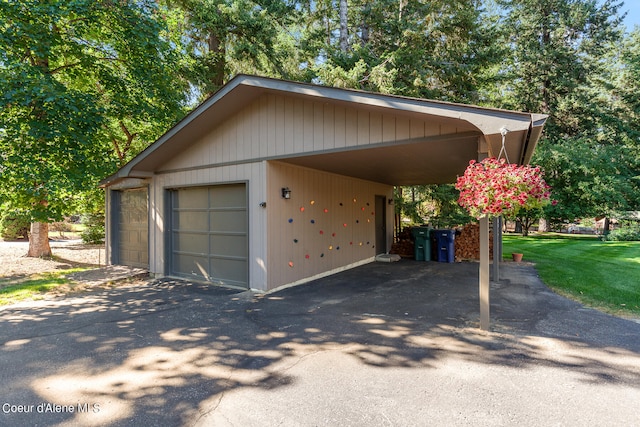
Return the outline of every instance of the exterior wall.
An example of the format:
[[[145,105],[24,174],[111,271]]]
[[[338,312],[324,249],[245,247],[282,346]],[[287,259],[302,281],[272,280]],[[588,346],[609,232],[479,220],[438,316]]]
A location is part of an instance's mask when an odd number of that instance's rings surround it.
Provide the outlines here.
[[[380,112],[363,110],[338,104],[304,100],[290,96],[266,94],[258,98],[193,145],[182,155],[162,166],[162,170],[174,170],[274,159],[316,152],[337,151],[364,145],[379,144],[417,140],[432,136],[451,134],[468,130],[402,115],[384,114]]]
[[[167,274],[168,262],[166,234],[168,223],[166,189],[194,186],[206,186],[220,184],[246,182],[248,195],[249,235],[249,288],[259,290],[267,290],[266,261],[266,210],[258,206],[265,201],[266,185],[266,162],[260,162],[247,164],[234,165],[168,173],[161,173],[154,176],[149,195],[150,223],[151,228],[149,237],[150,255],[149,253],[150,272],[159,275]]]
[[[393,237],[393,223],[394,205],[385,204],[387,248],[375,248],[376,237],[375,222],[375,195],[381,195],[390,200],[393,196],[393,187],[277,162],[269,162],[267,167],[268,197],[267,201],[268,221],[268,289],[305,281],[362,263],[372,261],[377,253],[388,253]],[[285,186],[291,190],[291,199],[282,199],[281,190]]]

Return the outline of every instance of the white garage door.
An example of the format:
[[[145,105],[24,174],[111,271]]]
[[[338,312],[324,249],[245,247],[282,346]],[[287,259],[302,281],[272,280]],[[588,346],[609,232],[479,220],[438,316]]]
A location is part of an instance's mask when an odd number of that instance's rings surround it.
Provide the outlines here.
[[[226,285],[248,288],[248,225],[246,184],[230,184],[205,187],[184,188],[171,191],[171,274],[176,276]]]

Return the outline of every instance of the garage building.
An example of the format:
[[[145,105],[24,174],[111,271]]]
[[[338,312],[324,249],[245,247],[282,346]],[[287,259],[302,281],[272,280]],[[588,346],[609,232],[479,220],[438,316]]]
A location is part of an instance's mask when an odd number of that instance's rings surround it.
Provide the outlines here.
[[[371,93],[244,75],[239,75],[187,115],[184,119],[116,173],[103,181],[107,196],[107,263],[148,268],[155,276],[167,276],[263,291],[301,283],[375,260],[375,255],[389,251],[393,236],[393,185],[453,183],[471,160],[499,154],[505,136],[506,153],[513,163],[528,164],[547,117],[542,115]]]

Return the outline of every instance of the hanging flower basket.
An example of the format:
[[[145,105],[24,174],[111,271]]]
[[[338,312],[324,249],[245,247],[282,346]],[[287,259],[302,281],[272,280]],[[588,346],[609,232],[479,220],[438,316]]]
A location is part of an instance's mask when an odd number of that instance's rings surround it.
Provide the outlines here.
[[[460,191],[459,204],[467,210],[472,217],[479,218],[485,216],[494,217],[503,215],[508,216],[516,214],[518,211],[539,208],[549,203],[550,195],[550,188],[546,183],[539,167],[523,166],[509,163],[504,159],[488,158],[478,162],[471,160],[463,176],[458,177],[455,188]]]

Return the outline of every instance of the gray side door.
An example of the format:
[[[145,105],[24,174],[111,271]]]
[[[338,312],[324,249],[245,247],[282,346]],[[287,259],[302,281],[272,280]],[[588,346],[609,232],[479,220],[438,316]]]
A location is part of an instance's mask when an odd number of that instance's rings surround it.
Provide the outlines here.
[[[219,284],[248,288],[248,221],[246,184],[226,184],[217,186],[187,188],[172,190],[170,196],[171,209],[170,268],[171,275]]]
[[[138,189],[119,191],[114,193],[114,198],[116,209],[116,232],[117,244],[115,248],[114,260],[116,264],[145,268],[149,268],[149,259],[148,236],[149,231],[148,222],[148,190],[146,187]]]

